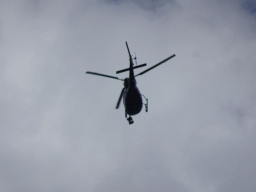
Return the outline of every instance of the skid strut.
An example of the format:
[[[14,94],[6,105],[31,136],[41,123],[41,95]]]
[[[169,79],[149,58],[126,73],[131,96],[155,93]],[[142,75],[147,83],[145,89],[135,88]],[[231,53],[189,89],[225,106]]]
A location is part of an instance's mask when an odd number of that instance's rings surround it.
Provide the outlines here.
[[[146,100],[146,104],[142,103],[145,105],[145,111],[148,112],[148,99],[142,94],[141,94],[145,99]]]

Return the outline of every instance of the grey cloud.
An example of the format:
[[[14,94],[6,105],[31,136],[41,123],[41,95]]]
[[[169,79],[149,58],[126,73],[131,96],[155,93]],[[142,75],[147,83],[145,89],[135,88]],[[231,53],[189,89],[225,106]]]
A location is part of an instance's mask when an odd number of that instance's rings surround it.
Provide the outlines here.
[[[173,6],[177,4],[176,3],[174,0],[144,0],[135,1],[137,0],[132,1],[122,0],[105,0],[105,2],[110,3],[116,4],[129,3],[127,2],[131,3],[131,2],[138,5],[143,9],[150,11],[155,11],[168,3],[168,4],[172,4]]]
[[[251,14],[255,14],[256,12],[256,2],[254,1],[242,1],[241,6],[247,11]]]
[[[217,142],[215,142],[210,146],[205,147],[201,146],[202,150],[198,151],[193,151],[193,159],[189,167],[190,173],[194,177],[204,177],[202,185],[214,186],[216,191],[239,191],[244,190],[249,191],[253,191],[255,184],[254,185],[255,175],[254,164],[255,156],[252,152],[252,148],[256,145],[252,139],[255,135],[249,139],[241,138],[237,137],[224,139],[224,137]]]
[[[256,117],[255,102],[256,91],[255,66],[255,32],[253,28],[255,21],[252,15],[244,13],[239,2],[227,1],[218,2],[200,1],[176,1],[177,6],[168,1],[143,1],[133,2],[119,1],[120,6],[104,1],[37,1],[15,2],[3,1],[0,18],[1,24],[1,68],[0,85],[1,89],[0,104],[1,108],[0,141],[0,190],[9,192],[21,190],[28,191],[109,191],[117,190],[128,191],[240,191],[255,191],[255,139]],[[139,63],[146,63],[150,66],[174,53],[177,57],[137,79],[139,90],[149,98],[149,112],[134,116],[135,124],[130,127],[124,117],[124,106],[115,111],[115,105],[122,86],[121,82],[101,77],[85,75],[85,71],[93,71],[115,76],[115,71],[128,67],[128,57],[124,41],[128,41],[131,51],[136,53]],[[152,14],[149,10],[160,9],[162,14]],[[128,74],[120,74],[121,79]]]

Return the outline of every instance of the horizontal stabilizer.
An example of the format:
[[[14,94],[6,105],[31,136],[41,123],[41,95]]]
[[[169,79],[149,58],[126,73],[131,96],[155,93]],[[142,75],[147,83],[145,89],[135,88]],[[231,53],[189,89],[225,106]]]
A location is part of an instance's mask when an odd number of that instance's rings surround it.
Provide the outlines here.
[[[131,70],[129,69],[131,68],[127,68],[122,70],[116,71],[116,74],[122,73],[123,72]],[[133,69],[134,69],[146,66],[146,62],[145,64],[138,65],[133,67]]]

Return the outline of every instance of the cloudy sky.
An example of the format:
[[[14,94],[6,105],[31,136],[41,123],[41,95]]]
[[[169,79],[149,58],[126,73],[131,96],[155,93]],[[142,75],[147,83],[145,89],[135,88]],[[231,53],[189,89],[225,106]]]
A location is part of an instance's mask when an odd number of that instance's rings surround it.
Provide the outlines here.
[[[71,192],[134,191],[217,192],[255,192],[256,188],[256,53],[256,1],[238,0],[94,0],[44,0],[0,0],[0,88],[0,191],[5,192],[25,191],[30,192]],[[145,108],[139,114],[133,117],[135,123],[130,126],[125,118],[123,105],[116,111],[115,106],[123,85],[121,81],[85,74],[86,70],[115,76],[115,71],[129,67],[129,62],[125,42],[127,40],[132,54],[136,53],[138,64],[147,63],[149,67],[175,53],[176,57],[142,76],[137,76],[137,84],[142,94],[149,98],[149,112],[145,114]],[[125,78],[129,73],[121,73],[118,77]],[[136,69],[135,74],[145,69]]]

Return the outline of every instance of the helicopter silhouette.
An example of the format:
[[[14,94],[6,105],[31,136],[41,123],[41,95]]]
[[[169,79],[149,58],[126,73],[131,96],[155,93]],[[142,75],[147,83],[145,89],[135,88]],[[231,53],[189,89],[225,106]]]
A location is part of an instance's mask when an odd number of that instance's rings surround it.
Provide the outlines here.
[[[87,71],[86,73],[88,74],[101,76],[110,78],[118,80],[124,81],[124,87],[122,90],[117,103],[116,105],[116,109],[118,109],[121,101],[123,97],[123,102],[125,109],[125,116],[130,124],[133,124],[134,122],[131,116],[138,114],[141,110],[143,106],[143,103],[145,106],[146,113],[148,110],[148,99],[143,95],[140,92],[136,85],[136,81],[135,77],[142,75],[158,66],[163,63],[176,56],[175,54],[174,54],[149,68],[136,75],[134,75],[134,69],[135,69],[146,66],[146,62],[145,64],[137,65],[136,56],[132,58],[127,42],[126,41],[126,46],[129,54],[129,58],[130,64],[129,68],[124,69],[122,70],[116,71],[116,74],[123,73],[121,72],[129,71],[129,78],[121,79],[117,77],[112,76],[93,72]],[[142,98],[142,95],[146,101],[146,103],[144,104]],[[136,66],[134,66],[133,60],[135,60]],[[128,119],[127,115],[129,115]]]

